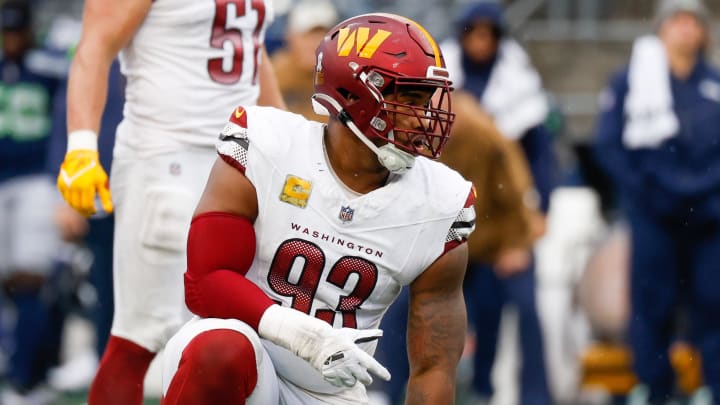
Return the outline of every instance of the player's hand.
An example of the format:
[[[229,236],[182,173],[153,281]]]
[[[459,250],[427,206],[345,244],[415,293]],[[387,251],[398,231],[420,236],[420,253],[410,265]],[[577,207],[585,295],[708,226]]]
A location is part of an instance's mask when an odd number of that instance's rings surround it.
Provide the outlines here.
[[[85,216],[95,215],[95,196],[98,195],[104,211],[108,213],[112,212],[113,206],[108,185],[108,177],[99,160],[98,151],[81,149],[68,151],[61,166],[57,181],[57,186],[63,197],[70,206]]]
[[[323,378],[331,384],[338,387],[352,387],[358,382],[368,386],[373,380],[370,373],[374,374],[386,381],[390,380],[390,372],[384,367],[372,356],[357,346],[357,343],[365,342],[377,339],[384,333],[380,329],[360,330],[348,328],[341,329],[331,329],[331,333],[323,337],[323,350],[316,356],[320,359],[325,358],[320,367]]]
[[[347,328],[334,329],[328,323],[291,308],[282,307],[278,305],[271,305],[262,316],[257,330],[261,337],[287,349],[308,362],[323,375],[323,378],[331,384],[341,387],[351,387],[360,382],[367,385],[373,381],[370,372],[385,380],[390,380],[390,373],[368,353],[358,346],[359,343],[375,340],[382,335],[382,331],[377,329],[361,330]]]

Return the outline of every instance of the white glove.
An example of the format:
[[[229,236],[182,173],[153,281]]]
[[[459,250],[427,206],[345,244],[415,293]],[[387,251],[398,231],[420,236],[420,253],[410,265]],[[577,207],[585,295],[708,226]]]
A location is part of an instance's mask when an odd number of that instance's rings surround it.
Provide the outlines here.
[[[378,329],[360,330],[348,328],[332,329],[335,336],[328,338],[331,342],[323,352],[330,355],[323,361],[321,372],[325,380],[337,387],[353,387],[358,381],[365,385],[371,384],[373,380],[368,371],[369,370],[388,382],[391,373],[369,354],[356,345],[359,343],[377,339],[384,333]],[[322,358],[325,354],[318,356]]]
[[[334,386],[343,387],[353,387],[358,381],[368,386],[373,381],[370,372],[387,381],[391,379],[389,371],[370,355],[359,347],[357,343],[371,341],[383,335],[380,329],[358,330],[349,328],[335,329],[325,322],[293,309],[272,305],[264,313],[259,323],[258,332],[260,336],[290,351],[307,361],[322,374],[324,379]]]

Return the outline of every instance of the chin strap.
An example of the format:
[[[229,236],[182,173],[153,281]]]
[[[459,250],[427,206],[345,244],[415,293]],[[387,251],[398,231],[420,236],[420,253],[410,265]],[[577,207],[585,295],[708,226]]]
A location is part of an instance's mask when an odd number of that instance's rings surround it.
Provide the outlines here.
[[[377,155],[379,162],[391,172],[395,174],[400,174],[404,173],[413,167],[415,160],[415,156],[399,149],[390,143],[384,145],[379,147],[373,143],[363,134],[346,113],[343,111],[337,116],[363,143]],[[394,138],[391,130],[390,135],[390,139]]]
[[[374,151],[378,157],[380,163],[393,173],[398,174],[404,173],[413,167],[415,160],[414,156],[406,152],[399,149],[391,144],[387,144],[375,149]]]

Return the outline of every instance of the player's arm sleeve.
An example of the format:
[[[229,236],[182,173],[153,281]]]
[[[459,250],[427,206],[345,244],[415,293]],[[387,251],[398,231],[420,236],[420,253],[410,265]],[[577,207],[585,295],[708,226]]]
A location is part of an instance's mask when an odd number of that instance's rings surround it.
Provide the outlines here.
[[[203,317],[227,318],[239,319],[257,330],[261,318],[265,311],[273,302],[258,286],[245,277],[255,259],[256,241],[253,221],[257,214],[257,194],[253,185],[246,175],[250,145],[248,134],[247,111],[242,107],[238,107],[232,113],[229,121],[221,133],[217,148],[220,159],[214,165],[190,227],[187,250],[188,267],[185,276],[185,298],[188,308],[194,313]]]
[[[191,224],[188,239],[187,253],[188,267],[184,277],[185,287],[185,298],[188,308],[197,315],[208,318],[239,319],[257,330],[261,318],[266,309],[274,303],[259,287],[245,277],[254,259],[256,245],[254,227],[249,218],[222,212],[206,212],[195,217]]]

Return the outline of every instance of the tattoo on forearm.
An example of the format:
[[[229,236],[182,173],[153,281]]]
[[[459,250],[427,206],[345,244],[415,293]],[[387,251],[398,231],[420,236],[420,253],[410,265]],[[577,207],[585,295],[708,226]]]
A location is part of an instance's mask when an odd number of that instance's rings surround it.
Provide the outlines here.
[[[465,309],[461,298],[443,296],[437,297],[433,296],[419,304],[412,313],[409,320],[409,328],[411,335],[408,343],[410,352],[419,355],[418,360],[428,364],[436,364],[451,356],[460,356],[464,342],[466,329],[466,320]]]
[[[453,404],[455,381],[455,371],[464,346],[466,327],[466,318],[464,302],[462,295],[437,295],[433,294],[418,298],[413,302],[409,320],[408,349],[411,361],[412,375],[408,388],[406,404]]]

